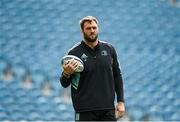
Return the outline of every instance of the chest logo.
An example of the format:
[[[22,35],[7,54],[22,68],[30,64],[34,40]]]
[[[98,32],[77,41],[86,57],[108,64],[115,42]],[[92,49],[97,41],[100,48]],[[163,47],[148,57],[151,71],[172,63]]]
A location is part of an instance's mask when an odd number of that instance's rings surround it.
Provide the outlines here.
[[[81,57],[81,59],[85,61],[86,62],[88,57],[84,52]]]
[[[106,50],[102,50],[101,53],[102,56],[107,56],[108,55]]]

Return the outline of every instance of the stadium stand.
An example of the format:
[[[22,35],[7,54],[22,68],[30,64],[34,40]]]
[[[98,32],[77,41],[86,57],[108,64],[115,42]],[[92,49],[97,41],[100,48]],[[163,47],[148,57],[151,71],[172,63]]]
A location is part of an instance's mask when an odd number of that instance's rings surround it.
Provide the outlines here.
[[[64,90],[59,83],[59,75],[61,71],[60,64],[61,57],[66,53],[65,51],[81,39],[78,22],[83,16],[90,15],[96,16],[100,22],[100,38],[111,43],[116,47],[120,62],[124,81],[125,99],[127,112],[125,117],[121,120],[133,120],[137,121],[150,120],[158,120],[162,121],[169,120],[180,120],[180,65],[180,9],[171,5],[169,1],[165,0],[135,0],[131,1],[123,0],[106,1],[96,0],[43,0],[1,0],[0,3],[0,90],[0,121],[48,121],[52,120],[63,121],[74,120],[74,113],[71,102],[66,101],[63,94]],[[32,84],[24,88],[23,81],[30,81]],[[43,87],[47,82],[49,86],[45,87],[46,91],[49,87],[51,91],[43,92]]]

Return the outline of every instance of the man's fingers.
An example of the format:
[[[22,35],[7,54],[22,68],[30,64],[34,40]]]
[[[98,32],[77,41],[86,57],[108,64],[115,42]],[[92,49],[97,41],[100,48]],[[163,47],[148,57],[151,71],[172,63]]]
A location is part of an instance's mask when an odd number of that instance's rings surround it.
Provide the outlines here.
[[[64,64],[65,65],[69,64],[70,61],[65,61]]]
[[[77,61],[76,61],[74,59],[66,61],[64,65],[63,66],[64,70],[69,74],[73,74],[76,69],[77,69],[78,65]]]
[[[119,119],[123,117],[125,113],[125,111],[117,111],[116,109],[116,118]]]
[[[116,118],[118,119],[124,116],[125,112],[125,108],[124,103],[120,102],[119,102],[116,107]]]
[[[74,61],[72,65],[75,67],[79,64],[75,61],[75,63]]]

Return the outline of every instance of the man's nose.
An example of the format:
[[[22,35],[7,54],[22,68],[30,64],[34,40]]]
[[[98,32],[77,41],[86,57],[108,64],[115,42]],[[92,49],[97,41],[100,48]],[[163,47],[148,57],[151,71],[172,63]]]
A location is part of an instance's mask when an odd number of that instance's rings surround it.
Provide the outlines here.
[[[96,31],[92,28],[89,30],[92,32]]]

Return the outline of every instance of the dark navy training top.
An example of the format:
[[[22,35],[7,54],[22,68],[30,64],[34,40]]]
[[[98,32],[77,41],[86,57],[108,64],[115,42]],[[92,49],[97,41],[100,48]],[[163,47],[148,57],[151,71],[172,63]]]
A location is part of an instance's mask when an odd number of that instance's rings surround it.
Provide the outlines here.
[[[120,69],[118,61],[116,52],[113,46],[108,43],[99,40],[97,46],[93,49],[91,48],[82,41],[81,42],[77,44],[70,49],[68,53],[70,55],[74,55],[78,57],[83,61],[84,65],[84,69],[81,73],[74,75],[74,74],[69,77],[71,78],[66,78],[65,76],[61,75],[60,80],[62,86],[66,88],[67,87],[71,84],[71,92],[73,104],[74,108],[76,112],[91,111],[95,110],[114,109],[115,93],[117,94],[117,99],[118,103],[120,101],[124,102],[123,89],[123,83]],[[76,81],[78,83],[73,84],[72,81]]]

